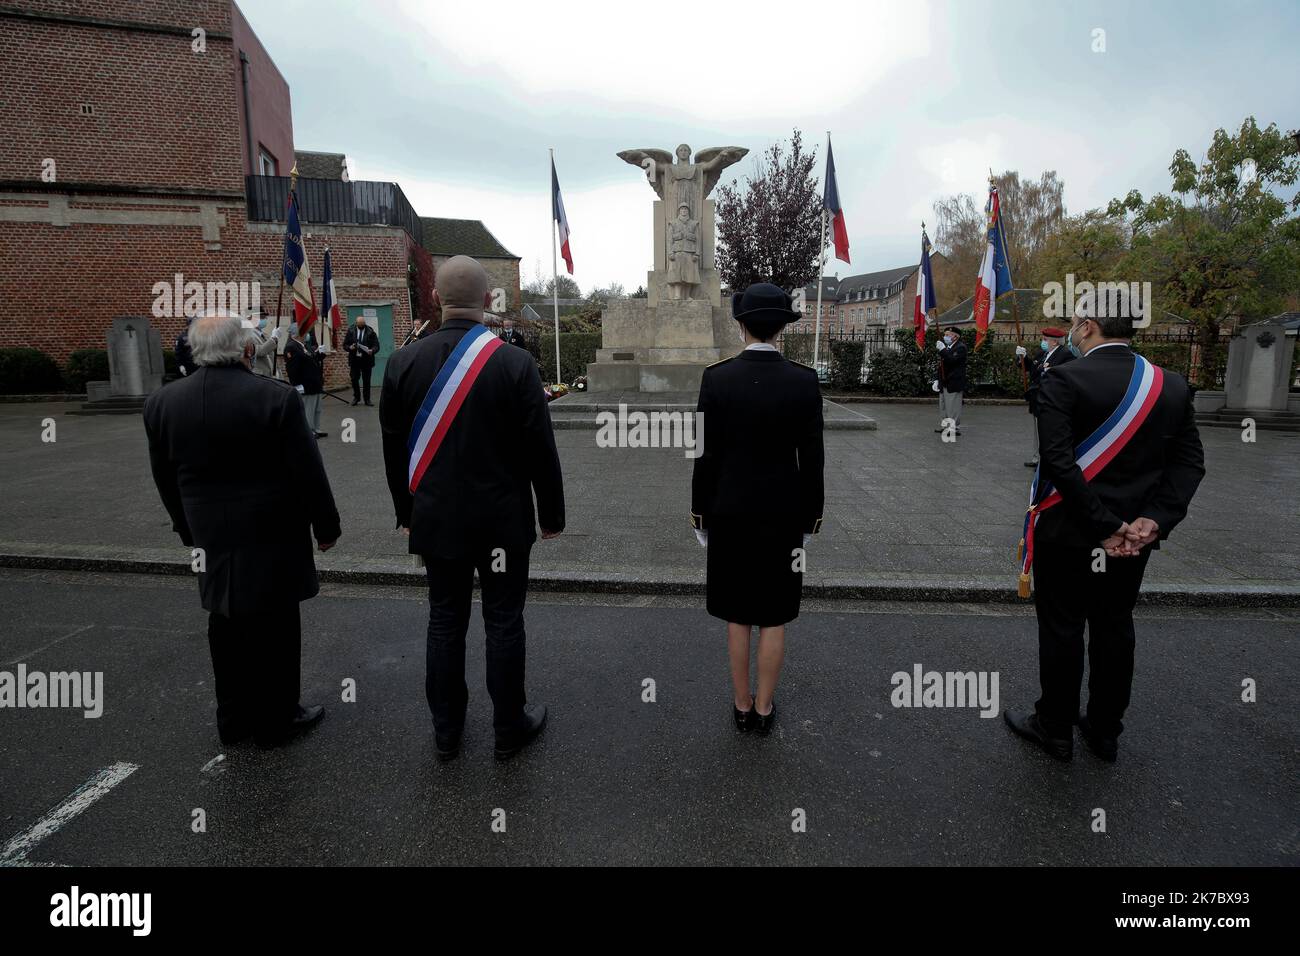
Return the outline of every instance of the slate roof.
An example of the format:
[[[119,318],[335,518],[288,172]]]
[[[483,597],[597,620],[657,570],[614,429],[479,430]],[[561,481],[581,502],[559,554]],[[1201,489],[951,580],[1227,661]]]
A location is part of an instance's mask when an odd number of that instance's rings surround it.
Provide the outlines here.
[[[918,263],[913,265],[860,275],[846,277],[839,282],[838,297],[840,301],[847,301],[859,291],[867,292],[873,289],[880,289],[883,296],[889,287],[905,280],[918,269]]]
[[[422,232],[422,245],[431,255],[466,255],[478,258],[502,258],[518,260],[519,258],[504,247],[480,220],[449,219],[430,217],[420,217]]]
[[[298,170],[299,177],[305,179],[322,179],[341,180],[346,154],[340,153],[295,150],[295,160]]]

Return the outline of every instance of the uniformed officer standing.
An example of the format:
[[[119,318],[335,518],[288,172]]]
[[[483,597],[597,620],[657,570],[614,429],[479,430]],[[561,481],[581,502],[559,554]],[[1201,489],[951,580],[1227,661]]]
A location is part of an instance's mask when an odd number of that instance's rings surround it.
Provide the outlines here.
[[[1003,712],[1013,730],[1062,761],[1073,757],[1072,725],[1077,722],[1086,745],[1103,760],[1115,761],[1122,719],[1130,699],[1135,643],[1133,612],[1150,554],[1184,517],[1205,471],[1189,386],[1182,377],[1148,363],[1131,350],[1132,318],[1076,318],[1066,344],[1079,360],[1053,369],[1039,382],[1038,419],[1042,461],[1035,483],[1034,506],[1027,517],[1021,594],[1025,597],[1031,567],[1039,634],[1041,696],[1032,712]],[[1086,623],[1088,631],[1089,695],[1086,714],[1079,714]]]
[[[1052,367],[1061,365],[1075,358],[1068,349],[1061,347],[1066,333],[1058,328],[1050,327],[1043,330],[1038,356],[1030,356],[1027,349],[1021,346],[1016,347],[1017,362],[1028,375],[1026,398],[1031,419],[1032,458],[1024,463],[1026,467],[1036,467],[1039,463],[1039,444],[1037,418],[1038,412],[1038,397],[1042,375]]]
[[[957,435],[961,434],[960,429],[963,394],[967,386],[967,372],[968,350],[955,327],[943,332],[935,344],[939,354],[938,375],[941,417],[940,426],[934,430],[942,434],[950,420]]]
[[[799,615],[805,543],[820,530],[824,495],[823,476],[822,398],[814,370],[788,360],[770,343],[788,322],[799,320],[789,295],[775,285],[760,282],[733,296],[733,316],[741,325],[746,347],[739,355],[708,367],[703,374],[698,403],[702,448],[693,470],[691,520],[701,544],[707,547],[707,613],[727,622],[734,695],[734,719],[739,730],[769,734],[775,719],[774,694],[784,655],[785,624]],[[753,626],[759,627],[757,692],[751,695],[749,677],[750,644]]]

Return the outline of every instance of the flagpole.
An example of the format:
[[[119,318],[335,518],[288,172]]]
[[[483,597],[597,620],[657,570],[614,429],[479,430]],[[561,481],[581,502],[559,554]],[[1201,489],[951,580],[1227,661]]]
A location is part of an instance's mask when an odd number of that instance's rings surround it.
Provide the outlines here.
[[[819,268],[817,286],[816,322],[814,336],[813,368],[820,381],[820,374],[818,370],[820,329],[822,321],[822,293],[824,281],[824,274],[826,239],[826,226],[827,222],[825,200],[823,198],[821,218],[821,240],[819,248]],[[830,130],[827,134],[828,157],[830,148]],[[825,197],[826,183],[823,183],[823,192]]]
[[[551,230],[553,261],[553,311],[555,327],[555,338],[556,384],[561,384],[559,325],[558,302],[558,273],[556,232],[558,225],[555,219],[554,196],[552,196],[553,209],[552,214]],[[550,188],[554,193],[554,149],[549,148],[552,178]]]
[[[1007,262],[1010,271],[1012,267],[1009,255],[1008,238],[1007,213],[1006,209],[1002,207],[999,193],[999,220],[1000,232],[1003,245],[1002,253]],[[1013,317],[1018,345],[1023,345],[1023,333],[1019,315],[1018,302],[1013,274],[1011,291]],[[1028,389],[1028,376],[1023,360],[1020,364],[1022,376],[1022,388]],[[994,182],[992,171],[990,168],[990,185]]]
[[[281,326],[282,301],[284,280],[284,246],[282,238],[281,247],[281,255],[279,261],[279,290],[277,296],[276,323],[275,327],[278,332]],[[286,199],[286,228],[287,230],[288,214],[292,200],[298,173],[296,164],[291,168],[289,189]],[[273,351],[272,366],[272,377],[278,377],[278,360],[282,347],[277,336],[277,348]]]

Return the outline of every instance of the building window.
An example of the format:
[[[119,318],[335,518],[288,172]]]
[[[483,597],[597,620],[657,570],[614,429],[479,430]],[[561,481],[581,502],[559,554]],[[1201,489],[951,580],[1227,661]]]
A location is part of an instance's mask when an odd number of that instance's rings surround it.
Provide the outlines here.
[[[258,169],[259,175],[268,176],[278,176],[278,167],[275,158],[263,148],[259,147],[258,164]]]

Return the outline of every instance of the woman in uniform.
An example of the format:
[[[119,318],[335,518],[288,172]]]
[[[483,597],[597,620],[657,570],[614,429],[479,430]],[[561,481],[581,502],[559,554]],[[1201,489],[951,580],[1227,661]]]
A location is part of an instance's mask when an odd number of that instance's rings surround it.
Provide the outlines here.
[[[727,623],[736,728],[768,735],[775,720],[774,694],[784,655],[785,625],[798,616],[807,541],[820,530],[824,494],[823,481],[822,399],[814,369],[785,359],[771,343],[786,324],[801,317],[792,310],[791,297],[775,285],[760,282],[733,296],[732,310],[747,345],[737,356],[709,366],[704,372],[698,402],[700,454],[695,461],[692,489],[692,523],[701,544],[707,548],[707,612]],[[750,654],[753,627],[759,628],[757,689],[750,691]]]

